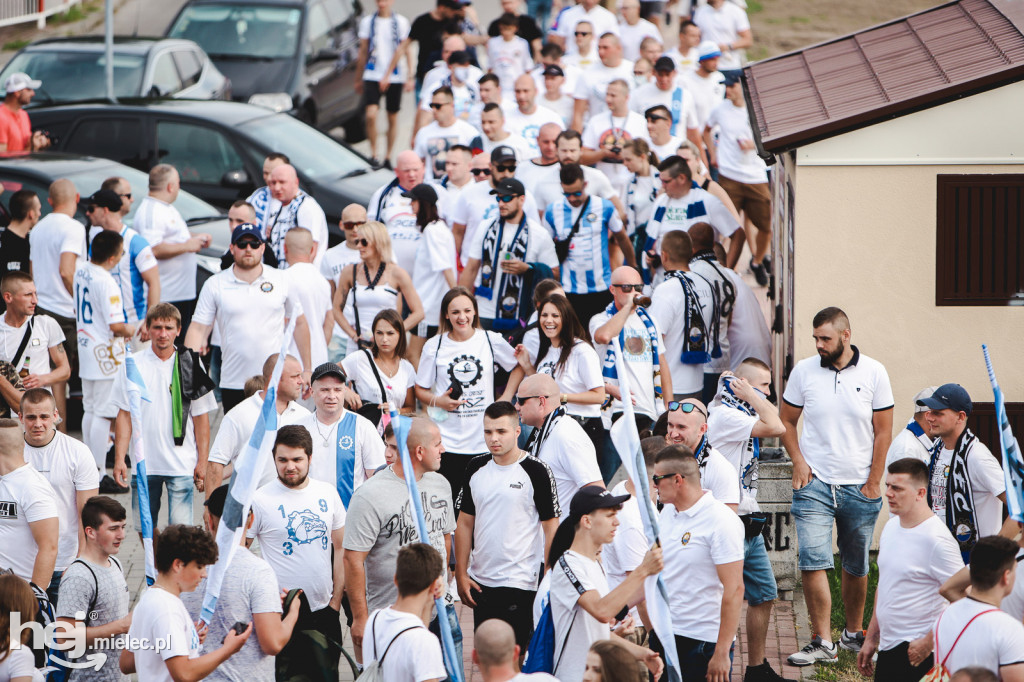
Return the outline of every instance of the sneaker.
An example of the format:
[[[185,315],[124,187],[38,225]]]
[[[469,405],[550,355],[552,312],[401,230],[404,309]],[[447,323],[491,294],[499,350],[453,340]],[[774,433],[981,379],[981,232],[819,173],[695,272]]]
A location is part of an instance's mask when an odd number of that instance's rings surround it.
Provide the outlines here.
[[[766,658],[763,663],[757,666],[748,666],[744,675],[743,682],[795,682],[797,681],[784,678],[772,669]]]
[[[376,157],[370,157],[368,161],[372,168],[377,169],[381,169],[382,165],[381,161]]]
[[[834,642],[831,646],[825,645],[820,636],[815,635],[812,639],[811,643],[806,646],[799,652],[793,654],[788,657],[789,664],[799,667],[808,666],[817,663],[834,663],[838,661],[838,648]]]
[[[99,493],[107,495],[112,494],[125,494],[130,492],[130,488],[126,486],[121,486],[109,475],[104,475],[99,485]]]
[[[754,276],[756,281],[759,286],[767,286],[769,281],[767,273],[763,264],[755,264],[751,259],[750,265],[750,269]]]
[[[856,652],[860,651],[864,642],[865,636],[863,631],[851,634],[844,628],[839,642],[839,646],[844,649],[849,651]]]
[[[762,264],[766,271],[768,275],[772,275],[772,266],[770,258],[771,257],[765,256],[762,261]]]

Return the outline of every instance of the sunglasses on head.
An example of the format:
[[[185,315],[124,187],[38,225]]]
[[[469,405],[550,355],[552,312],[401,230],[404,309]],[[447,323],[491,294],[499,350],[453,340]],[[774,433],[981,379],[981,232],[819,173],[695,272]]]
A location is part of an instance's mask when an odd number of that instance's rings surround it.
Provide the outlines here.
[[[437,102],[432,102],[428,105],[431,109],[438,110],[449,103],[450,102],[435,103]]]
[[[251,239],[242,239],[235,243],[235,246],[240,249],[250,249],[255,250],[259,248],[262,244],[259,240]]]
[[[356,222],[343,221],[342,224],[343,229],[354,229],[361,226],[366,224],[366,221]]]
[[[577,198],[582,196],[583,195],[583,191],[581,189],[580,191],[570,192],[563,192],[564,197],[570,197]]]
[[[673,401],[668,403],[668,412],[679,410],[686,414],[691,413],[696,410],[707,418],[707,412],[695,403],[687,402],[681,402]]]
[[[488,176],[492,174],[489,168],[484,168],[480,169],[471,169],[471,173],[475,176],[481,176],[479,175]]]
[[[499,172],[516,172],[516,164],[510,165],[501,165],[495,166],[495,170]]]
[[[520,195],[497,195],[496,198],[498,202],[505,203],[510,202],[515,199]]]
[[[644,285],[642,284],[613,284],[612,286],[616,287],[623,291],[624,293],[628,293],[634,291],[641,293],[643,289]]]

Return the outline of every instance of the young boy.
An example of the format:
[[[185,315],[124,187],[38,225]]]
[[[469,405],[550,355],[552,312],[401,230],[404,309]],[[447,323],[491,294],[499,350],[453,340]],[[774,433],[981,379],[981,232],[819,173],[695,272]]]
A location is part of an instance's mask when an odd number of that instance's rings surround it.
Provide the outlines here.
[[[75,272],[73,281],[80,367],[79,371],[83,386],[83,440],[91,451],[102,478],[99,491],[103,493],[128,493],[128,488],[117,485],[110,476],[104,476],[111,427],[118,412],[111,398],[115,377],[123,362],[125,351],[124,339],[131,338],[135,329],[126,322],[120,288],[110,272],[120,261],[123,251],[123,237],[116,232],[103,230],[92,241],[90,261],[82,263]]]
[[[436,682],[447,678],[439,641],[427,628],[423,615],[430,612],[430,604],[438,597],[444,594],[443,567],[441,556],[433,546],[423,543],[412,543],[398,550],[394,580],[398,590],[398,598],[393,605],[376,611],[369,616],[363,640],[362,660],[367,663],[380,660],[388,652],[381,665],[383,678],[393,682]]]
[[[195,682],[205,678],[232,655],[242,648],[252,631],[251,622],[239,634],[232,630],[225,635],[222,646],[200,657],[201,639],[180,597],[180,593],[193,591],[206,574],[206,567],[217,562],[218,550],[213,537],[206,531],[195,526],[170,525],[161,532],[156,542],[154,559],[158,575],[155,584],[143,593],[135,607],[129,632],[129,643],[139,645],[135,650],[125,649],[120,654],[120,670],[126,674],[138,673],[139,679],[148,682]]]
[[[414,83],[415,73],[412,62],[412,53],[408,50],[410,27],[408,19],[392,11],[393,0],[377,0],[377,12],[361,19],[358,31],[360,42],[356,83],[357,92],[362,92],[366,115],[366,131],[371,153],[371,162],[374,166],[389,163],[397,134],[397,119],[403,90],[411,91]],[[388,122],[386,154],[381,161],[377,155],[377,119],[380,99],[383,94],[385,99]],[[407,67],[402,68],[400,62],[404,53]]]
[[[99,669],[90,667],[73,670],[75,682],[95,682],[121,678],[118,664],[117,647],[95,648],[96,640],[100,639],[112,643],[121,640],[131,624],[131,617],[129,612],[130,596],[121,563],[113,555],[118,553],[126,534],[126,510],[119,502],[107,496],[93,496],[86,501],[81,512],[81,522],[85,539],[77,559],[70,564],[62,576],[55,615],[57,620],[71,624],[79,631],[84,630],[84,639],[88,648],[79,660],[84,660],[93,653],[106,655],[106,660]]]
[[[514,84],[516,79],[534,68],[529,42],[516,35],[519,27],[518,17],[511,13],[505,13],[498,18],[499,36],[490,38],[487,42],[487,50],[490,72],[498,76],[503,94],[511,98],[514,97]]]

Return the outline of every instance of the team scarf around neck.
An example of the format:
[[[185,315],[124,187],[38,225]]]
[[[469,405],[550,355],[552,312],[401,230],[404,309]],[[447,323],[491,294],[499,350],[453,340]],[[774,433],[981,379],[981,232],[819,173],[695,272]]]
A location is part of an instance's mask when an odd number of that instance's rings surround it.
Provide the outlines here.
[[[564,406],[559,406],[557,409],[547,416],[544,423],[538,428],[533,431],[526,445],[526,449],[530,455],[539,458],[541,449],[548,436],[556,424],[566,413]]]
[[[286,205],[282,205],[272,217],[272,221],[266,227],[266,239],[270,242],[279,263],[285,263],[284,242],[284,235],[291,229],[299,225],[297,214],[304,200],[308,196],[301,188],[295,198]]]
[[[684,316],[684,336],[680,359],[683,364],[692,365],[701,365],[707,363],[712,357],[708,351],[709,339],[699,300],[692,284],[682,271],[670,271],[666,273],[666,278],[673,278],[679,281],[682,286],[685,295]]]
[[[706,432],[702,437],[694,453],[697,462],[702,474],[710,452],[710,447],[707,440]]]
[[[756,497],[759,474],[759,438],[751,436],[747,442],[746,451],[750,456],[749,460],[740,472],[740,486],[751,495]],[[757,417],[757,412],[749,403],[738,398],[733,392],[729,383],[729,377],[719,377],[719,388],[715,398],[709,407],[709,411],[719,405],[732,409],[738,410],[744,414]]]
[[[969,429],[965,429],[957,439],[949,465],[945,492],[946,502],[945,509],[947,526],[952,533],[960,548],[964,562],[969,563],[970,552],[979,539],[975,504],[967,467],[967,459],[977,438]],[[929,481],[933,478],[944,444],[940,437],[932,448],[929,466]],[[929,486],[929,504],[932,504],[931,484]]]
[[[702,261],[708,263],[717,274],[710,283],[715,299],[715,305],[713,309],[710,333],[711,337],[711,358],[720,358],[723,354],[720,341],[721,339],[722,319],[728,320],[731,316],[735,300],[735,288],[730,280],[720,269],[716,258],[712,250],[704,250],[695,255],[691,261]]]
[[[653,379],[653,385],[655,401],[660,400],[663,395],[660,371],[660,360],[658,348],[658,332],[646,308],[638,307],[633,310],[643,323],[649,338],[652,355]],[[617,386],[619,381],[615,360],[614,349],[610,344],[606,351],[606,355],[602,373],[607,383]],[[619,347],[626,350],[625,325],[619,334]],[[618,309],[613,301],[606,309],[606,313],[611,316],[617,315]]]
[[[370,23],[370,31],[368,41],[368,49],[369,59],[365,68],[368,70],[375,70],[376,60],[375,48],[376,32],[375,28],[379,13],[375,12]],[[390,25],[392,36],[392,51],[396,50],[401,42],[399,35],[399,29],[396,15],[392,12]],[[400,70],[396,61],[396,66],[393,71],[393,75],[398,75]]]
[[[504,253],[509,253],[512,258],[525,262],[529,241],[529,231],[527,227],[527,217],[523,215],[507,252],[502,250],[502,244],[505,221],[500,217],[489,225],[484,235],[481,264],[481,283],[475,290],[476,295],[495,301],[496,306],[495,317],[492,328],[498,332],[519,327],[519,309],[524,276],[502,272],[500,260]],[[496,301],[494,294],[494,283],[496,278],[499,283]]]

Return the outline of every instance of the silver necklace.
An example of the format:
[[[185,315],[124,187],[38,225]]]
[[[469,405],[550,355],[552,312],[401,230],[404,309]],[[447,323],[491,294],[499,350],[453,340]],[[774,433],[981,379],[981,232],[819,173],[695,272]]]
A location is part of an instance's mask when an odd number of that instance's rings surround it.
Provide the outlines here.
[[[314,424],[322,441],[322,445],[326,448],[329,443],[328,435],[324,435],[320,428],[320,424],[319,420],[316,415],[316,411],[314,409]],[[334,427],[329,427],[328,432],[329,436],[330,428]]]

